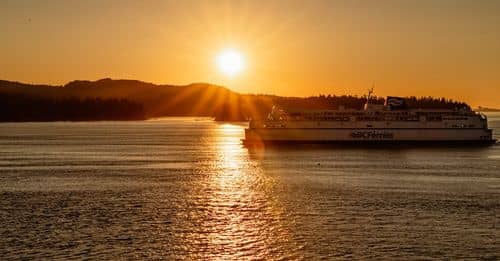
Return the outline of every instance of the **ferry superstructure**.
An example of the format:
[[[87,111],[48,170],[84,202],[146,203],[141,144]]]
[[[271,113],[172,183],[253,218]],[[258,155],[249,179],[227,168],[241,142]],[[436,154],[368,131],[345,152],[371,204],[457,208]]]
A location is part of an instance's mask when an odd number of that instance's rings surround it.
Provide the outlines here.
[[[353,142],[357,143],[376,142],[464,142],[482,144],[494,143],[496,141],[493,137],[492,130],[488,128],[487,116],[469,109],[407,109],[404,98],[394,97],[387,97],[385,104],[371,104],[368,98],[363,110],[345,109],[341,107],[337,110],[297,110],[287,111],[274,107],[266,120],[251,120],[248,127],[245,131],[245,143],[313,142]]]

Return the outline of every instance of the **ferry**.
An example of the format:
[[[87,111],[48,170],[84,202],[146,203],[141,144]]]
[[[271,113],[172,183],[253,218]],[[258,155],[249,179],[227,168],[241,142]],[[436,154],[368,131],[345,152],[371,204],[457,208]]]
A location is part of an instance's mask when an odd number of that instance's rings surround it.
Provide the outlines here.
[[[491,144],[497,142],[493,137],[492,130],[488,128],[487,116],[467,108],[454,110],[450,109],[408,109],[404,98],[396,97],[387,97],[384,104],[374,104],[370,102],[370,92],[363,109],[359,110],[345,108],[341,106],[336,110],[290,110],[286,111],[277,107],[273,107],[267,118],[263,120],[251,120],[245,134],[244,144],[289,143],[343,143],[347,142],[363,144],[368,143],[406,142],[419,143],[427,142],[432,143],[454,142],[472,144]]]

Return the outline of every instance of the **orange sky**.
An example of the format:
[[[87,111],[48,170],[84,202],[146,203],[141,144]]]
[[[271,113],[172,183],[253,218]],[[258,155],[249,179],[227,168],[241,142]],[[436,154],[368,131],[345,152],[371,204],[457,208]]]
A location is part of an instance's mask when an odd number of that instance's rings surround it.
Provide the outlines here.
[[[61,84],[74,79],[96,80],[103,77],[136,79],[157,83],[184,84],[194,82],[208,82],[225,85],[238,92],[263,93],[293,96],[316,95],[320,93],[345,94],[363,94],[374,82],[377,95],[422,95],[443,96],[467,101],[473,105],[500,107],[500,1],[464,1],[456,0],[424,1],[420,0],[380,1],[257,1],[98,1],[54,0],[48,1],[4,0],[0,5],[0,79],[37,83]],[[215,58],[220,51],[227,48],[239,49],[246,58],[246,69],[239,75],[228,77],[220,73],[215,65]]]

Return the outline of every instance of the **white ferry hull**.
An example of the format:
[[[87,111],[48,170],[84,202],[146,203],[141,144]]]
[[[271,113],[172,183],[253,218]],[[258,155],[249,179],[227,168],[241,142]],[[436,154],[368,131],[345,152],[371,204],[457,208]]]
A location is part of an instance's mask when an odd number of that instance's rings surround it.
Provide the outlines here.
[[[495,141],[492,137],[491,131],[483,129],[452,129],[448,128],[424,129],[395,129],[397,128],[372,129],[325,128],[323,129],[315,128],[298,128],[294,129],[290,128],[256,128],[254,129],[245,129],[245,142],[248,143],[260,142],[264,143],[281,142],[369,142],[378,141],[376,142],[394,141],[450,141],[465,142],[469,141],[481,143],[491,143]]]
[[[340,142],[362,143],[413,142],[428,142],[432,143],[453,142],[479,144],[495,143],[492,132],[488,127],[487,116],[467,109],[460,110],[440,109],[423,110],[419,109],[394,108],[394,97],[387,97],[388,105],[377,105],[366,102],[364,110],[305,110],[285,111],[275,107],[271,111],[266,120],[250,120],[249,128],[245,130],[245,143],[279,143],[290,142],[317,143]],[[398,102],[404,104],[404,99],[397,98]]]

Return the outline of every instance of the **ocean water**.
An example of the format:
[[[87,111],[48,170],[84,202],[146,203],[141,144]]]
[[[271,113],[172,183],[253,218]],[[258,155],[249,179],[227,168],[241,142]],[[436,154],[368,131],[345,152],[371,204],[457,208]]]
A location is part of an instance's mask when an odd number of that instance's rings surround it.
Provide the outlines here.
[[[321,258],[334,259],[460,259],[479,258],[495,260],[500,258],[500,145],[485,147],[342,148],[302,147],[248,149],[240,145],[246,123],[217,123],[208,119],[188,118],[171,118],[154,121],[134,122],[104,122],[0,123],[0,259],[60,259],[83,258],[108,259],[313,259]],[[500,113],[490,113],[490,125],[500,138]]]

